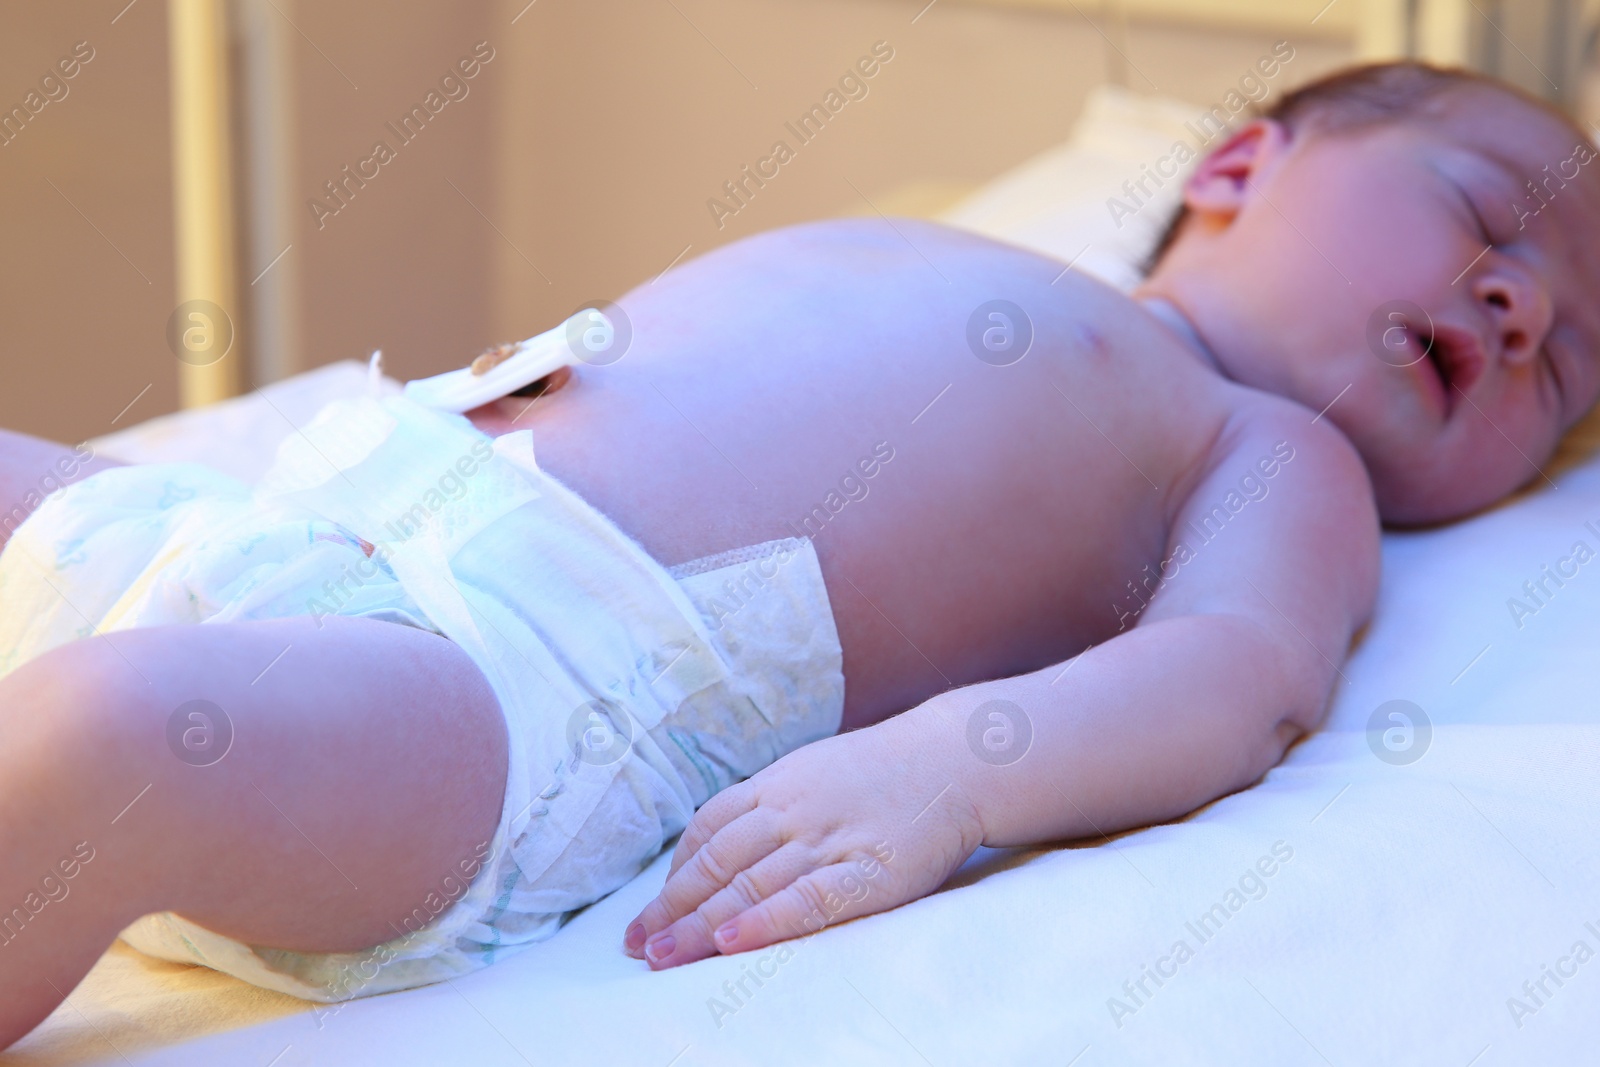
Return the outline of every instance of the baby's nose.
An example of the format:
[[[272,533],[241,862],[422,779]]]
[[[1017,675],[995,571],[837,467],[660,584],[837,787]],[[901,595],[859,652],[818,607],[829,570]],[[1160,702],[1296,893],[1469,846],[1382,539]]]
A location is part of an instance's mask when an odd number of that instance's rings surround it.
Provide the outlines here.
[[[1513,364],[1531,360],[1541,348],[1553,322],[1553,304],[1546,289],[1526,271],[1498,268],[1481,275],[1474,283],[1474,295],[1488,309],[1501,359]]]

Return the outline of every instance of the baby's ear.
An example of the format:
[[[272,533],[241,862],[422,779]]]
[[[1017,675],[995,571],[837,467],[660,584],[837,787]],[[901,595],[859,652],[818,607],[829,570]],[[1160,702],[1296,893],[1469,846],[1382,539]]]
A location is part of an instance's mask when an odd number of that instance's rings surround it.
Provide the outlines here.
[[[1290,139],[1287,129],[1279,122],[1269,119],[1256,119],[1235,132],[1219,147],[1200,162],[1184,186],[1184,202],[1192,213],[1220,222],[1230,221],[1255,194],[1254,185],[1282,159],[1289,146]]]

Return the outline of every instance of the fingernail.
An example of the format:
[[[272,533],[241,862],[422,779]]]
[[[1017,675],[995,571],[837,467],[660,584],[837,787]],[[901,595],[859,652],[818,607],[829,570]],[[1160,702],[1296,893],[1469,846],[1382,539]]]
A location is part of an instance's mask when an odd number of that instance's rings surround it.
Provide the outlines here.
[[[652,962],[659,962],[672,954],[675,947],[675,937],[669,933],[657,936],[654,940],[647,943],[645,952]]]
[[[738,933],[736,923],[731,922],[724,925],[715,932],[715,939],[722,944],[728,944],[732,942],[736,939]]]
[[[630,951],[636,951],[646,940],[646,930],[641,922],[635,922],[626,930],[624,945]]]

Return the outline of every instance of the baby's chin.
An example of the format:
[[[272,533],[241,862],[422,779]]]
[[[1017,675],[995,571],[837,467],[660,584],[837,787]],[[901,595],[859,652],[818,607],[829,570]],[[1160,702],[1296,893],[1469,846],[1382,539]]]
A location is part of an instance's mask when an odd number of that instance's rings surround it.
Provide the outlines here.
[[[1441,426],[1433,413],[1407,406],[1363,407],[1356,395],[1350,395],[1330,407],[1324,421],[1333,423],[1356,448],[1368,473],[1379,514],[1386,525],[1404,527],[1437,525],[1474,515],[1510,495],[1539,475],[1527,456],[1542,463],[1549,451],[1531,442],[1521,441],[1514,448],[1489,425],[1474,426],[1453,418]],[[1375,395],[1369,391],[1363,399],[1371,400]]]
[[[1405,528],[1426,527],[1450,522],[1480,509],[1482,505],[1469,505],[1454,501],[1420,500],[1406,487],[1376,494],[1379,514],[1385,526]]]
[[[1380,516],[1386,525],[1401,527],[1431,526],[1466,518],[1499,502],[1527,483],[1528,479],[1500,478],[1486,482],[1481,471],[1469,469],[1467,464],[1456,464],[1453,469],[1428,468],[1421,465],[1409,465],[1385,472],[1369,460],[1368,467]]]

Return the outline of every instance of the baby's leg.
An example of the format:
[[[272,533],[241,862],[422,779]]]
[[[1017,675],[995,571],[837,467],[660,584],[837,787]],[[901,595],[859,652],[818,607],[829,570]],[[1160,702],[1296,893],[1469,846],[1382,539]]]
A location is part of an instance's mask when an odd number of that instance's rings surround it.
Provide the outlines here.
[[[126,924],[143,914],[168,910],[240,941],[302,951],[358,951],[398,936],[391,923],[408,915],[464,860],[478,855],[496,830],[503,797],[507,740],[496,698],[480,671],[459,647],[429,632],[367,619],[333,617],[174,627],[121,631],[58,648],[0,679],[0,1022],[0,1049],[32,1029],[73,988]],[[169,722],[180,706],[206,700],[224,712],[234,733],[230,750],[213,764],[168,741]],[[186,718],[184,728],[205,729],[205,721]]]
[[[93,473],[118,464],[114,461],[94,455],[85,445],[79,448],[6,430],[0,430],[0,548],[45,495],[64,485],[79,481]]]

